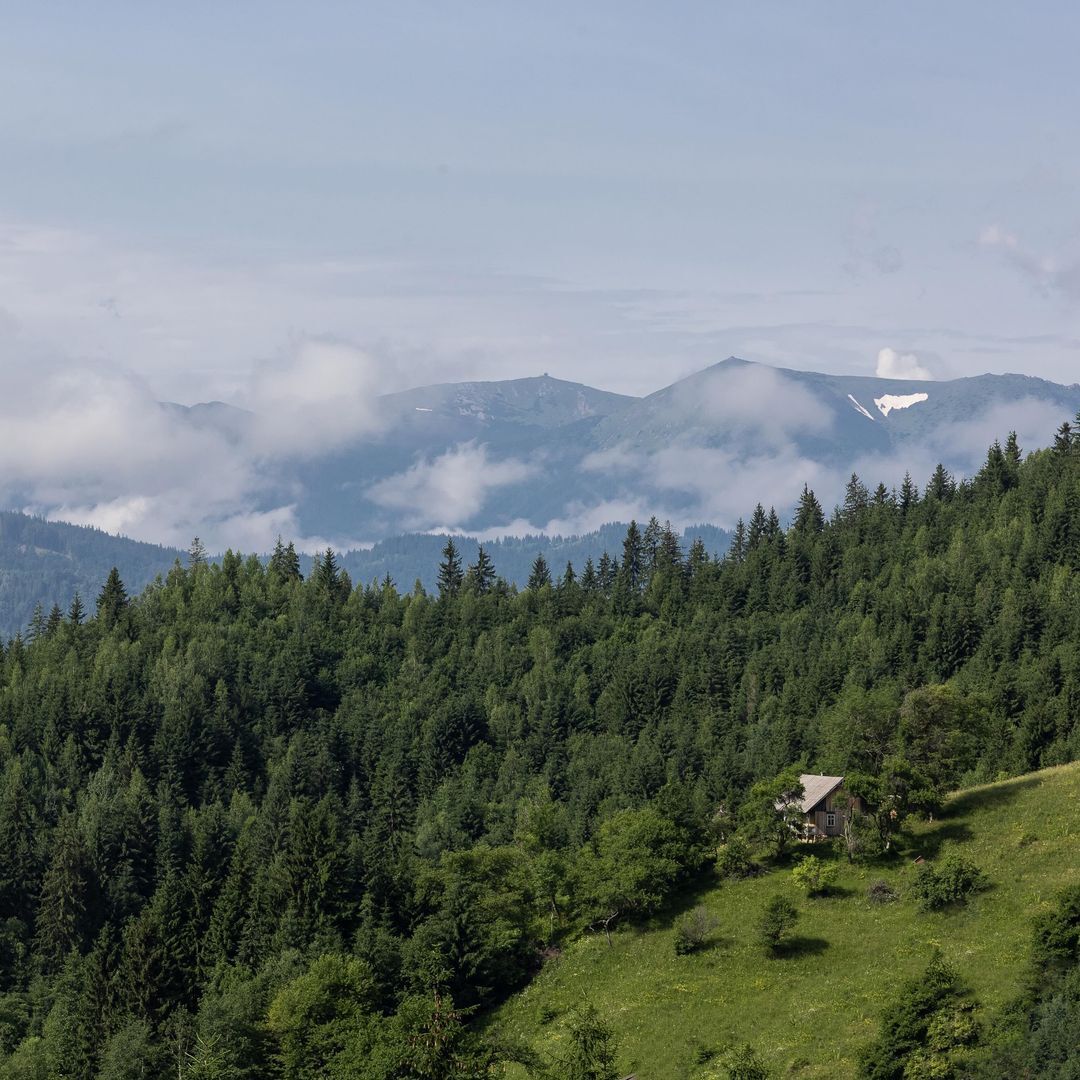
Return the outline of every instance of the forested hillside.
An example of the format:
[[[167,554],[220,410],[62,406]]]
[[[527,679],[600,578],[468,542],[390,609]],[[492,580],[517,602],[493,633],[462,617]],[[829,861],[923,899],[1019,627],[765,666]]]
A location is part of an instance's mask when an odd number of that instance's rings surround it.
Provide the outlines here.
[[[112,566],[122,566],[128,585],[133,589],[140,589],[166,570],[181,553],[175,550],[111,535],[98,529],[72,525],[14,512],[0,511],[0,635],[6,638],[26,629],[36,607],[40,605],[46,613],[56,602],[66,607],[77,591],[91,602]]]
[[[502,584],[485,552],[468,568],[448,545],[433,595],[386,586],[354,588],[330,551],[303,578],[294,552],[281,546],[267,565],[229,553],[214,565],[199,554],[136,597],[114,573],[101,590],[93,619],[75,607],[3,649],[0,689],[0,1077],[478,1077],[507,1057],[551,1077],[602,1075],[573,1071],[591,1037],[587,1015],[569,1059],[540,1061],[526,1048],[479,1035],[469,1017],[528,981],[551,950],[580,933],[611,931],[651,913],[697,876],[736,829],[761,850],[785,843],[773,802],[792,766],[845,774],[869,805],[863,850],[884,849],[908,812],[934,810],[951,787],[1076,758],[1080,741],[1080,444],[1064,426],[1053,449],[1023,459],[1014,439],[991,449],[979,475],[959,485],[940,468],[924,488],[870,489],[853,476],[844,504],[828,517],[808,490],[790,530],[759,506],[721,561],[656,526],[628,529],[622,551],[553,576],[541,560],[521,592]]]
[[[91,528],[10,512],[0,512],[0,638],[26,632],[38,607],[46,615],[55,603],[66,608],[75,592],[92,599],[112,567],[117,566],[127,587],[136,592],[169,570],[182,551],[136,541]],[[439,553],[447,538],[434,534],[412,533],[377,542],[372,547],[339,553],[339,562],[357,584],[366,584],[389,577],[407,590],[419,579],[428,590],[436,587]],[[526,585],[534,559],[541,553],[553,566],[564,567],[569,560],[580,566],[590,557],[597,561],[605,550],[618,550],[626,525],[610,524],[586,535],[505,537],[486,545],[505,581]],[[683,532],[683,543],[699,537],[711,555],[726,553],[731,534],[715,526],[700,525]],[[474,537],[454,537],[464,559],[475,559],[479,543]],[[299,556],[302,570],[309,573],[313,561],[307,554]]]

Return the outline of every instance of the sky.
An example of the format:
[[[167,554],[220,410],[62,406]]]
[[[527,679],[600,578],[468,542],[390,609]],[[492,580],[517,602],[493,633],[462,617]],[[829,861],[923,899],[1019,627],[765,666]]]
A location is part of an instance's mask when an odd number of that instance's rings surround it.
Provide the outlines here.
[[[76,399],[118,387],[137,398],[263,405],[285,370],[296,385],[316,376],[296,360],[330,348],[349,386],[380,392],[433,382],[548,374],[641,395],[732,354],[778,366],[843,373],[938,377],[1013,370],[1069,383],[1080,379],[1080,81],[1074,76],[1080,12],[1073,4],[803,2],[717,3],[429,3],[119,2],[0,3],[0,392],[0,421],[33,418],[51,430],[57,410],[34,414],[31,403],[55,399],[58,378]],[[309,431],[314,398],[285,422]]]

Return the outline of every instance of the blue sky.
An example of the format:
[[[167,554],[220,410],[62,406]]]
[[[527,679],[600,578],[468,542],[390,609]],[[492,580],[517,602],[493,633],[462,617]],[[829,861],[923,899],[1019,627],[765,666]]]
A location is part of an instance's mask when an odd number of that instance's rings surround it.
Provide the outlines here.
[[[872,374],[886,347],[937,376],[1013,370],[1071,382],[1080,379],[1079,84],[1074,72],[1080,17],[1073,5],[784,3],[752,4],[291,3],[102,3],[5,4],[0,72],[0,366],[42,354],[131,371],[159,395],[185,401],[250,396],[252,372],[308,337],[350,343],[372,360],[384,389],[432,381],[549,373],[642,394],[730,354],[793,367]]]

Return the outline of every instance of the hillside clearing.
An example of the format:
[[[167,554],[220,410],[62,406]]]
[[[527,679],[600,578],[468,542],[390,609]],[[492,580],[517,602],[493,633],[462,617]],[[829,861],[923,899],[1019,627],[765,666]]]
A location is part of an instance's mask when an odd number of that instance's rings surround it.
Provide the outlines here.
[[[755,879],[719,884],[684,897],[683,904],[645,928],[620,930],[609,947],[601,934],[577,942],[488,1020],[493,1029],[549,1052],[563,1040],[567,1014],[585,999],[592,1002],[613,1027],[620,1047],[619,1068],[644,1080],[677,1080],[703,1075],[708,1057],[738,1043],[751,1042],[779,1077],[840,1078],[854,1076],[857,1049],[875,1034],[878,1018],[901,980],[924,969],[935,946],[955,965],[989,1015],[1016,993],[1024,970],[1032,917],[1066,885],[1080,880],[1080,766],[1075,763],[964,791],[951,797],[941,818],[917,826],[905,841],[903,856],[885,865],[850,865],[841,858],[837,887],[829,898],[805,899],[792,885],[789,869],[777,869]],[[948,850],[961,851],[988,872],[993,886],[960,911],[919,913],[910,892],[918,854],[930,860]],[[755,922],[768,899],[781,892],[797,899],[801,915],[792,944],[781,958],[766,958],[755,938]],[[673,923],[680,913],[700,902],[720,921],[712,947],[678,958],[673,949]],[[865,897],[869,882],[884,878],[900,892],[900,902],[874,906]],[[517,1080],[525,1072],[510,1066],[505,1077]]]

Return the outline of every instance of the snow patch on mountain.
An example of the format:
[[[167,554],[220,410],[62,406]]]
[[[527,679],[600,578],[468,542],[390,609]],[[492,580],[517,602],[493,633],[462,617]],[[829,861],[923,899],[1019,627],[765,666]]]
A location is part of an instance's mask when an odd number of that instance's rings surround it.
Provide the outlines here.
[[[928,393],[918,393],[907,395],[893,395],[887,394],[874,399],[874,404],[881,412],[886,418],[891,410],[904,409],[921,402],[928,400]]]
[[[850,392],[847,396],[857,410],[864,416],[872,421],[875,419]]]

